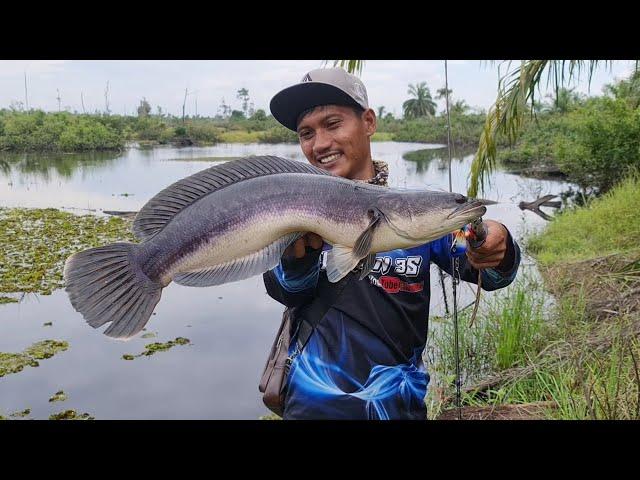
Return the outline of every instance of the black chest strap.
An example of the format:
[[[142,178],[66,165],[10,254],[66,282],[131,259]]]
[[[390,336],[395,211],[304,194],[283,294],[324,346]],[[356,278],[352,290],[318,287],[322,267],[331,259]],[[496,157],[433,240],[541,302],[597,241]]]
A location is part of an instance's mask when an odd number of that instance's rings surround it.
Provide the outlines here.
[[[321,274],[318,280],[319,284],[316,290],[317,295],[311,303],[297,309],[297,313],[298,329],[296,339],[298,350],[300,353],[305,346],[317,325],[322,319],[330,308],[335,304],[347,286],[352,280],[356,273],[351,272],[334,284],[330,283],[325,275]]]

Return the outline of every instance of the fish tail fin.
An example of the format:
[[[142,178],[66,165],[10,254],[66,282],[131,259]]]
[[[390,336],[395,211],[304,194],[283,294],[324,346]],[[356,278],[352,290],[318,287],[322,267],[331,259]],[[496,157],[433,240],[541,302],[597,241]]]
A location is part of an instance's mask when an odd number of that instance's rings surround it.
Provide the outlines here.
[[[161,296],[163,285],[150,279],[144,274],[135,258],[137,244],[121,242],[76,253],[70,256],[65,263],[64,274],[66,289],[73,307],[82,314],[89,325],[97,328],[111,321],[111,325],[103,333],[113,338],[128,339],[140,331],[148,321]]]

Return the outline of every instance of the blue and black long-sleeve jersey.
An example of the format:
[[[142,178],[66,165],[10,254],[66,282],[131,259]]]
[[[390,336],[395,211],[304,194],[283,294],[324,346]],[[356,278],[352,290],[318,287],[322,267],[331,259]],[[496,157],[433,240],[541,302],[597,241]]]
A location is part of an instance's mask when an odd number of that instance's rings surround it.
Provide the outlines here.
[[[294,352],[297,343],[292,340],[290,353],[295,355],[288,378],[284,419],[426,419],[425,397],[429,378],[422,360],[427,334],[430,296],[430,262],[451,274],[451,234],[440,239],[417,247],[378,253],[373,271],[364,280],[352,280],[317,325],[302,352]],[[312,301],[321,289],[336,287],[327,280],[323,265],[324,255],[320,254],[331,247],[326,244],[320,250],[309,250],[304,258],[296,260],[282,259],[278,266],[264,274],[265,285],[270,296],[288,307],[299,307]],[[506,270],[486,269],[482,271],[482,289],[495,290],[509,285],[515,277],[520,261],[520,248],[509,233]],[[478,272],[462,254],[459,258],[460,279],[477,284]]]

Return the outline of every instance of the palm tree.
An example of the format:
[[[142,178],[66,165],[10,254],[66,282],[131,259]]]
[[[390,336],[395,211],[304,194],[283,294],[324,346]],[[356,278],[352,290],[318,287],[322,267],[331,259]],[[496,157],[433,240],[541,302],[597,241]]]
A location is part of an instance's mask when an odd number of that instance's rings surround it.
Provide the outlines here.
[[[436,111],[436,104],[433,100],[429,89],[426,82],[422,82],[415,85],[409,84],[408,94],[414,97],[408,100],[403,103],[403,110],[405,118],[416,118],[425,116],[430,117],[434,116]]]
[[[359,76],[362,72],[364,65],[365,60],[334,60],[333,66],[336,67],[338,66],[346,69],[348,72]],[[329,61],[325,61],[325,64]]]
[[[589,84],[595,70],[603,64],[610,68],[614,61],[582,60],[527,60],[521,62],[520,66],[512,72],[500,77],[498,87],[498,96],[493,106],[489,109],[481,135],[477,152],[472,164],[470,183],[467,194],[472,197],[477,196],[479,189],[483,191],[486,178],[495,167],[496,159],[496,140],[499,135],[505,136],[512,145],[515,141],[527,113],[534,114],[535,90],[539,87],[543,74],[547,72],[547,82],[554,81],[556,92],[572,79],[579,80],[580,75],[585,69],[588,73]],[[334,65],[346,66],[349,72],[361,72],[365,62],[361,60],[335,60]],[[640,63],[636,60],[636,73]]]
[[[543,74],[547,72],[547,84],[554,80],[556,95],[561,86],[573,79],[578,80],[583,70],[588,70],[588,80],[590,84],[594,71],[604,62],[594,60],[590,61],[576,60],[527,60],[521,62],[520,66],[510,73],[508,72],[500,78],[498,88],[498,96],[494,104],[488,112],[479,142],[478,150],[471,166],[471,176],[467,196],[476,197],[479,189],[484,191],[484,183],[491,171],[495,168],[496,158],[496,140],[499,135],[506,137],[510,144],[514,143],[521,129],[524,120],[527,113],[534,114],[535,90],[539,87]],[[611,66],[613,61],[607,60],[605,66]]]
[[[438,99],[445,99],[448,92],[449,97],[451,97],[452,93],[452,89],[448,89],[448,91],[444,86],[436,91],[436,95],[435,98]]]
[[[469,105],[464,101],[466,100],[457,100],[451,107],[451,112],[452,114],[463,115],[470,109]]]
[[[378,106],[378,112],[377,117],[382,120],[385,109],[385,107],[384,106],[380,106],[379,108]]]

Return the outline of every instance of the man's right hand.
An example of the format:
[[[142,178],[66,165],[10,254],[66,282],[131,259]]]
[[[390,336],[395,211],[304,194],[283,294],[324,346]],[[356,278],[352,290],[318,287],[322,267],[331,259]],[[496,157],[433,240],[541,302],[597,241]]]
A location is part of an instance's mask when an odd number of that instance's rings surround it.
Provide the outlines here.
[[[301,259],[306,255],[306,245],[316,250],[321,248],[323,244],[323,239],[318,235],[314,233],[309,232],[295,242],[286,249],[282,257]]]

